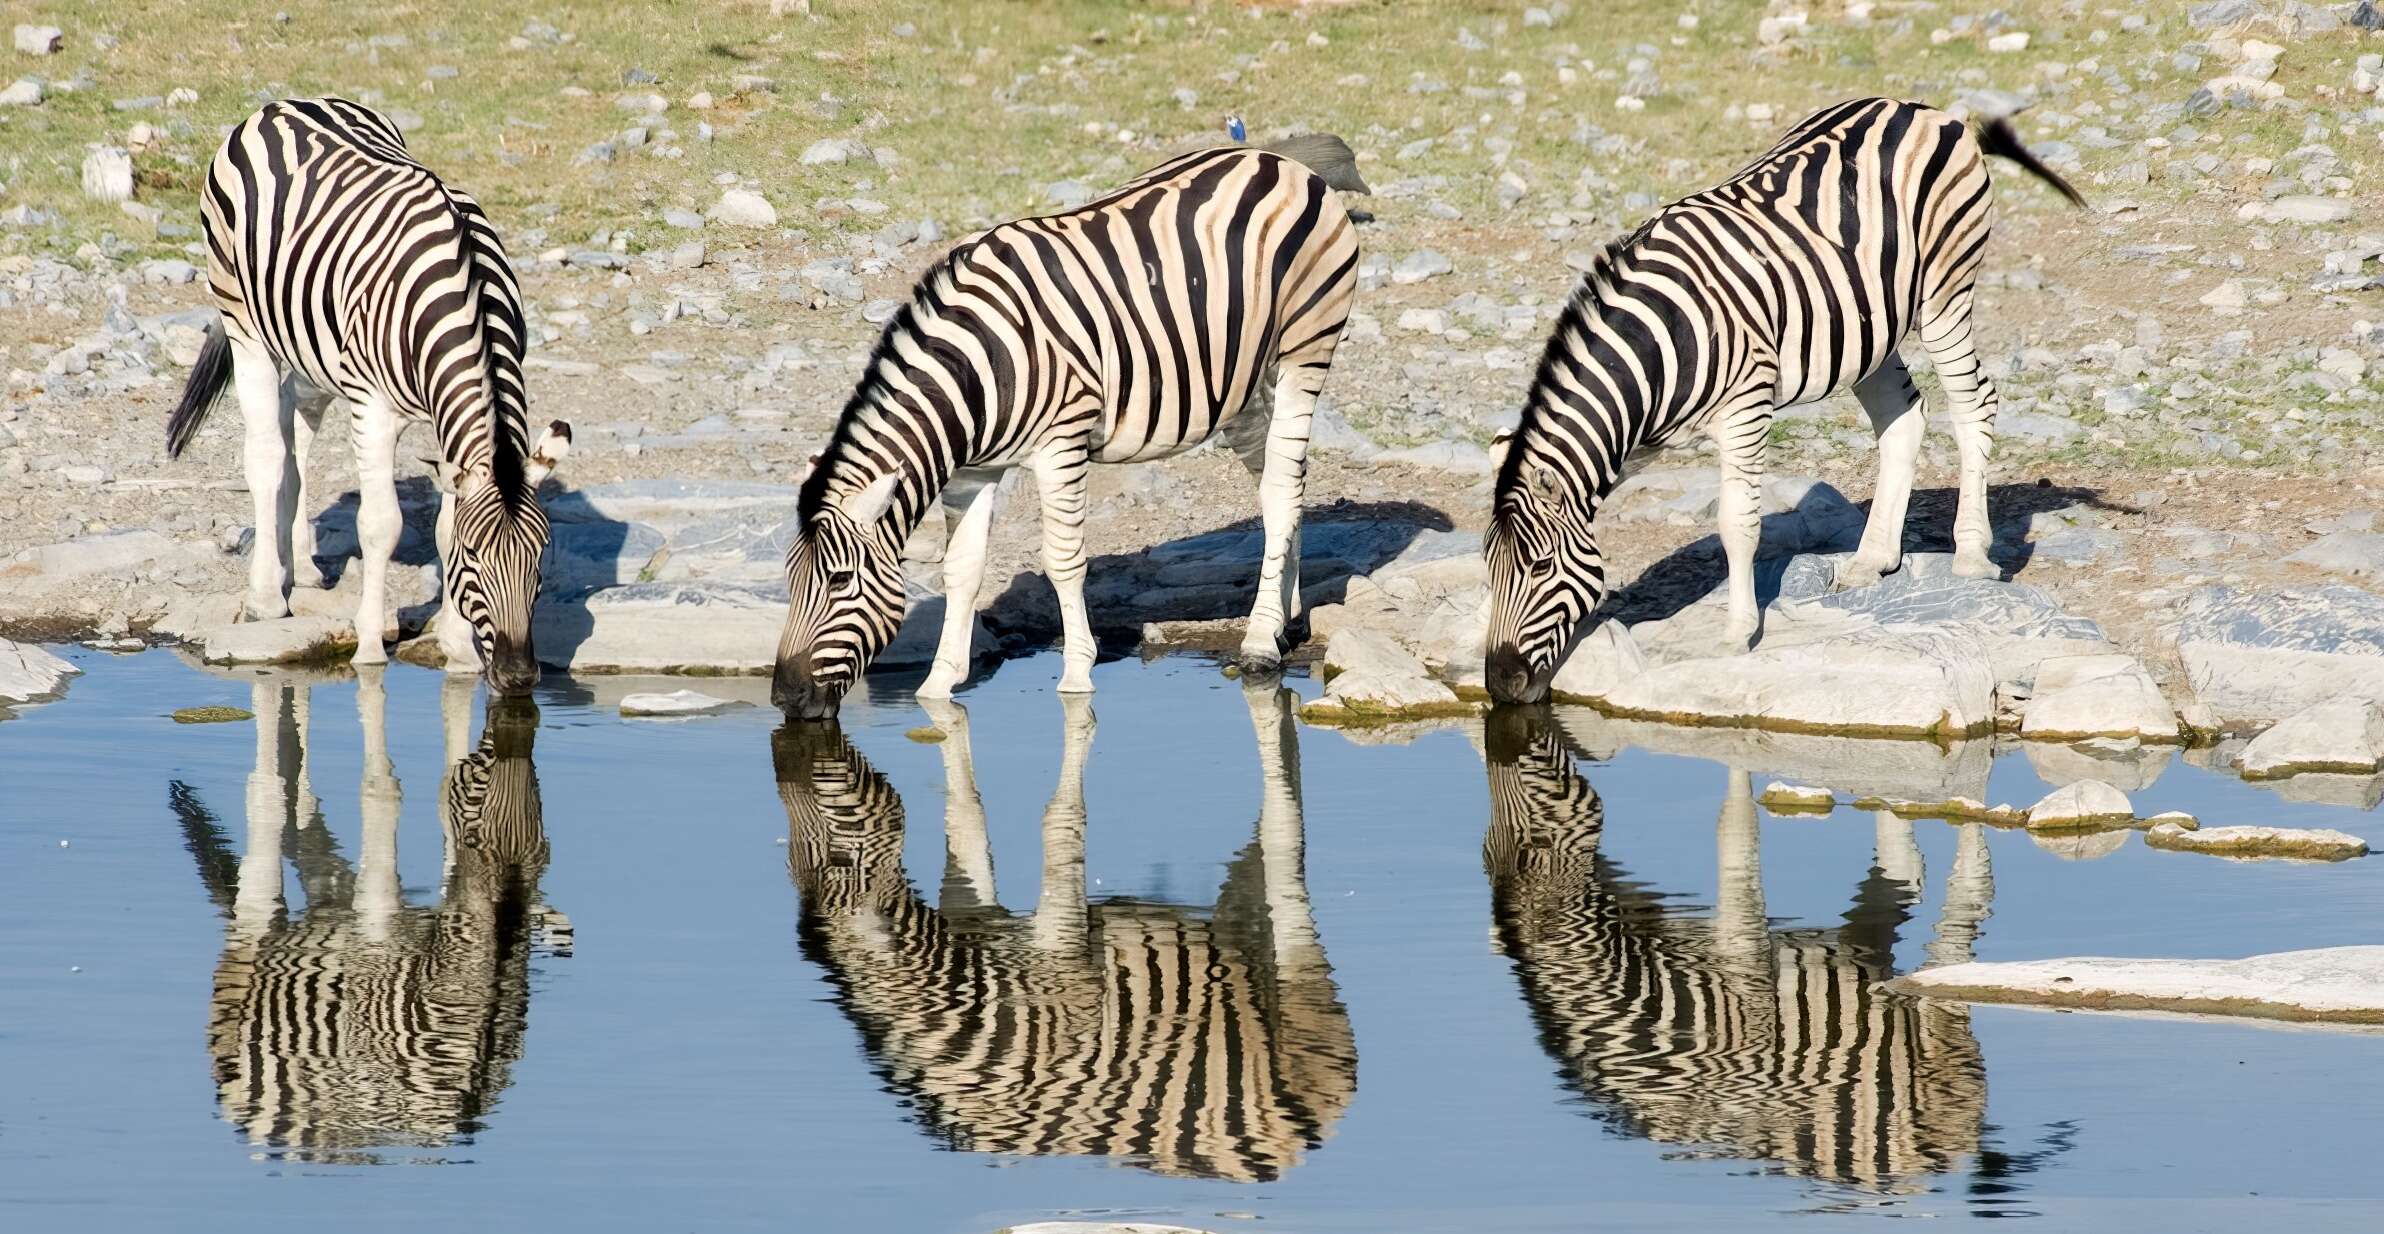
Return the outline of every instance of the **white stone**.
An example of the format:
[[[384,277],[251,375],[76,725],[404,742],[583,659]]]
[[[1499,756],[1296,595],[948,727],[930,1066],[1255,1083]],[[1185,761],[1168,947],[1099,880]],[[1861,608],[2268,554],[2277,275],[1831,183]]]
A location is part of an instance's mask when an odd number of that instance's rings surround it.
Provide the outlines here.
[[[725,191],[709,213],[712,220],[726,226],[763,229],[777,226],[777,214],[770,202],[759,193],[742,189],[730,189]]]
[[[0,704],[18,703],[51,697],[61,693],[66,679],[82,672],[79,668],[38,646],[0,639]]]
[[[2065,740],[2093,736],[2131,736],[2147,741],[2170,742],[2179,739],[2177,718],[2146,669],[2127,655],[2054,656],[2039,662],[2034,695],[2023,711],[2022,734],[2036,740]]]
[[[1975,1002],[2026,1003],[2081,1010],[2146,1011],[2253,1016],[2305,1021],[2384,1023],[2384,946],[2358,946],[2258,955],[2239,960],[2150,959],[2086,957],[1999,963],[1969,963],[1925,969],[1892,982],[1889,988],[1905,993]]]
[[[4,88],[0,88],[0,106],[37,106],[44,100],[44,89],[40,82],[30,78],[21,78]]]
[[[2015,31],[1992,36],[1986,40],[1987,51],[1994,53],[2012,53],[2026,50],[2030,42],[2030,33],[2022,31]]]
[[[2197,699],[2222,722],[2276,721],[2315,704],[2344,696],[2384,698],[2384,596],[2341,584],[2253,591],[2224,587],[2204,587],[2185,598],[2173,627],[2177,650]]]
[[[1623,685],[1647,671],[1647,661],[1626,627],[1620,621],[1603,620],[1579,641],[1551,679],[1550,694],[1557,702],[1596,703],[1612,697]]]
[[[278,664],[332,658],[355,649],[355,625],[348,619],[324,616],[291,616],[273,620],[237,623],[204,632],[199,639],[202,657],[209,664]]]
[[[1328,679],[1324,696],[1302,707],[1303,718],[1327,721],[1349,717],[1391,716],[1423,710],[1456,708],[1460,703],[1452,690],[1429,675],[1422,661],[1387,633],[1354,627],[1336,631],[1328,643],[1324,667]]]
[[[1616,686],[1599,706],[1626,715],[1677,722],[1861,735],[1957,736],[1987,732],[1993,724],[1994,671],[1976,638],[1921,627],[1848,623],[1850,628],[1806,641],[1762,644],[1745,654],[1704,656],[1654,665]]]
[[[2240,859],[2272,859],[2338,861],[2364,856],[2370,851],[2364,839],[2337,830],[2242,826],[2196,829],[2169,823],[2158,823],[2145,834],[2146,844],[2155,848],[2200,853]]]
[[[2246,779],[2279,778],[2303,772],[2366,774],[2384,768],[2384,706],[2368,698],[2344,697],[2311,706],[2287,718],[2246,744],[2239,758],[2240,770]]]
[[[14,49],[21,54],[36,56],[52,55],[63,47],[63,33],[58,27],[17,24],[13,31]]]
[[[96,200],[112,203],[130,200],[134,191],[133,166],[130,154],[121,147],[103,146],[93,150],[86,156],[81,168],[81,183],[84,194]]]
[[[2322,225],[2345,221],[2353,217],[2354,207],[2350,201],[2312,195],[2288,195],[2265,203],[2261,215],[2271,221],[2287,221]]]
[[[682,689],[669,692],[644,692],[627,695],[620,701],[619,710],[624,717],[676,717],[709,715],[751,706],[744,701],[724,699],[692,690]]]
[[[2228,279],[2224,281],[2198,299],[2203,306],[2221,309],[2241,309],[2248,303],[2247,293],[2241,280]]]
[[[1780,781],[1772,781],[1767,784],[1756,798],[1758,802],[1773,809],[1828,810],[1835,807],[1835,796],[1827,789]]]
[[[2027,810],[2027,826],[2033,830],[2093,830],[2132,826],[2135,820],[2132,804],[2123,792],[2102,781],[2087,778],[2056,789]]]
[[[542,599],[534,613],[533,640],[538,658],[548,666],[589,673],[766,672],[773,666],[776,646],[787,614],[785,586],[633,582],[567,598]]]

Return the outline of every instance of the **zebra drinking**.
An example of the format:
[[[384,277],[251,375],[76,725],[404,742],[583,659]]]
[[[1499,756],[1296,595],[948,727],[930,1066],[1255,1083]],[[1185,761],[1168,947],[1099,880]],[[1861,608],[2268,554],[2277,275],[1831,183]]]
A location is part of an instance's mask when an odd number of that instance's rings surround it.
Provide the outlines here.
[[[1922,894],[1922,868],[1909,821],[1879,816],[1876,858],[1840,925],[1827,929],[1775,929],[1765,915],[1757,811],[1743,770],[1731,770],[1717,825],[1717,892],[1709,919],[1684,916],[1602,850],[1604,807],[1551,724],[1535,713],[1507,710],[1489,719],[1488,770],[1492,819],[1484,847],[1499,949],[1512,961],[1543,1042],[1566,1078],[1617,1132],[1706,1153],[1777,1162],[1792,1174],[1872,1192],[1900,1192],[1985,1150],[1986,1070],[1964,1006],[1883,994],[1876,986],[1893,974],[1894,947]],[[1992,900],[1993,880],[1981,824],[1963,828],[1927,965],[1965,962]]]
[[[921,698],[947,698],[971,665],[974,616],[1000,473],[1018,465],[1033,469],[1042,505],[1043,561],[1058,595],[1064,633],[1063,693],[1089,692],[1096,647],[1084,598],[1087,466],[1166,458],[1220,434],[1258,479],[1266,547],[1241,658],[1254,671],[1278,667],[1286,622],[1298,612],[1298,531],[1310,418],[1354,297],[1358,251],[1353,227],[1333,190],[1364,191],[1346,145],[1313,135],[1281,143],[1285,152],[1226,146],[1181,156],[1079,209],[1005,223],[962,243],[930,269],[887,326],[831,436],[801,485],[798,533],[786,556],[791,608],[777,655],[772,697],[792,716],[824,719],[896,632],[906,611],[902,545],[940,495],[947,527],[944,629]]]
[[[222,318],[211,331],[167,427],[169,457],[181,455],[228,384],[237,392],[245,428],[244,460],[256,527],[244,619],[286,617],[292,583],[319,586],[304,466],[326,402],[301,396],[301,382],[343,399],[350,411],[360,497],[357,527],[363,577],[356,624],[358,664],[385,662],[386,572],[403,528],[395,488],[395,443],[410,421],[430,420],[437,436],[443,600],[438,632],[450,665],[483,664],[493,689],[523,691],[539,679],[530,626],[549,529],[536,489],[570,446],[571,428],[557,419],[531,442],[521,365],[525,339],[519,288],[494,228],[477,202],[412,159],[396,126],[377,113],[344,99],[324,98],[271,102],[233,130],[210,165],[201,203],[208,237],[210,291]]]
[[[1995,214],[1984,154],[2013,160],[2082,206],[2079,195],[2029,154],[2005,120],[1986,122],[1975,137],[1960,119],[1915,103],[1873,98],[1847,102],[1814,114],[1727,182],[1668,205],[1597,259],[1563,312],[1544,353],[1518,427],[1503,447],[1485,550],[1493,582],[1485,683],[1500,702],[1538,700],[1606,591],[1593,520],[1633,453],[1707,433],[1721,452],[1720,537],[1728,563],[1727,648],[1745,651],[1759,628],[1753,576],[1765,449],[1774,411],[1851,387],[1880,441],[1878,485],[1860,547],[1837,573],[1839,587],[1861,587],[1900,566],[1903,525],[1924,423],[1923,400],[1896,348],[1914,330],[1947,392],[1961,470],[1953,568],[1963,577],[1994,578],[1985,487],[1997,397],[1971,342],[1974,286]]]
[[[175,781],[168,794],[203,882],[227,922],[210,1011],[208,1039],[221,1113],[253,1144],[298,1161],[372,1162],[389,1148],[435,1149],[465,1142],[481,1128],[522,1052],[530,988],[528,964],[535,940],[556,954],[569,954],[569,924],[538,900],[538,885],[549,856],[532,753],[538,713],[524,700],[494,702],[476,751],[463,748],[472,699],[469,679],[451,681],[443,699],[450,741],[439,811],[448,860],[439,904],[409,906],[399,886],[396,843],[401,792],[387,750],[381,669],[365,669],[358,678],[358,712],[365,738],[360,788],[361,844],[355,863],[342,856],[309,781],[309,685],[285,680],[252,683],[258,753],[246,796],[246,844],[238,855],[195,789]],[[304,893],[305,911],[293,915],[284,900],[284,860],[294,868]]]
[[[1261,792],[1255,841],[1230,865],[1212,911],[1124,899],[1087,900],[1083,776],[1094,732],[1089,699],[1067,695],[1060,779],[1043,817],[1043,871],[1034,910],[1015,914],[998,904],[964,708],[948,701],[928,704],[943,738],[947,855],[936,904],[924,901],[905,876],[903,801],[834,726],[788,725],[774,739],[776,772],[789,820],[789,870],[801,900],[801,951],[823,967],[879,1072],[931,1136],[956,1149],[981,1152],[1129,1157],[1162,1174],[1270,1181],[1323,1141],[1355,1095],[1356,1047],[1309,909],[1293,692],[1253,683],[1244,687],[1258,741]]]

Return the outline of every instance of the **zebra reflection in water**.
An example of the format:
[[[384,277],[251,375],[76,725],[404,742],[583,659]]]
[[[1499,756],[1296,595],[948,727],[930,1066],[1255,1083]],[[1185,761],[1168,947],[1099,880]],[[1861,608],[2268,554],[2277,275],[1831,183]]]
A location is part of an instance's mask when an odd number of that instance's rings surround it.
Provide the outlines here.
[[[1491,718],[1488,744],[1492,818],[1485,846],[1499,945],[1514,962],[1545,1047],[1603,1122],[1621,1132],[1704,1155],[1772,1161],[1791,1174],[1878,1192],[1922,1191],[1924,1176],[1951,1171],[1982,1149],[1986,1103],[1984,1063],[1964,1007],[1884,995],[1875,984],[1893,975],[1894,948],[1921,895],[1921,863],[1908,823],[1882,814],[1876,858],[1839,927],[1777,930],[1765,916],[1755,807],[1745,771],[1731,770],[1718,825],[1719,892],[1710,918],[1684,917],[1600,849],[1604,807],[1553,729],[1541,717],[1503,712]],[[1994,890],[1983,832],[1964,825],[1935,938],[1925,953],[1930,966],[1967,960]]]
[[[1306,890],[1294,694],[1271,687],[1246,687],[1263,775],[1256,839],[1230,865],[1211,911],[1120,898],[1087,903],[1083,777],[1095,727],[1087,698],[1064,696],[1065,734],[1059,782],[1043,818],[1043,868],[1036,908],[1016,914],[996,903],[983,804],[976,789],[965,709],[931,701],[947,780],[946,859],[937,905],[931,908],[905,877],[903,801],[834,726],[788,725],[774,738],[777,778],[789,818],[790,871],[800,899],[802,953],[825,969],[876,1068],[930,1134],[955,1150],[1014,1154],[1119,1156],[1163,1174],[1270,1181],[1323,1141],[1349,1104],[1356,1087],[1355,1041],[1316,933]]]
[[[246,796],[247,845],[238,855],[193,788],[174,781],[169,794],[206,888],[227,921],[211,1007],[208,1039],[222,1114],[252,1143],[290,1160],[372,1163],[377,1150],[439,1148],[464,1143],[479,1129],[522,1051],[529,993],[528,962],[535,935],[557,954],[568,954],[569,925],[538,902],[537,884],[549,857],[532,754],[539,713],[524,699],[493,701],[477,750],[465,754],[473,681],[450,678],[443,701],[448,757],[438,808],[446,845],[443,893],[436,906],[408,905],[399,885],[396,840],[402,794],[386,747],[382,669],[360,668],[357,696],[365,750],[360,792],[361,848],[353,865],[341,853],[310,785],[308,727],[311,685],[261,680],[252,686],[258,753]],[[305,904],[293,914],[284,901],[283,860],[294,866]]]

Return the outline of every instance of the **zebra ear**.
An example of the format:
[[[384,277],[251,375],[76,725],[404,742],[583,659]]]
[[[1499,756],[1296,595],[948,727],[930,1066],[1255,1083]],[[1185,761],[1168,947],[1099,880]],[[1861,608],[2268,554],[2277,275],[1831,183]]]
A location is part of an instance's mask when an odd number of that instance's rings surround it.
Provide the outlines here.
[[[444,496],[452,497],[459,495],[462,489],[463,474],[461,469],[443,459],[431,457],[425,457],[420,460],[430,472],[435,489]]]
[[[567,454],[573,439],[571,427],[567,421],[555,420],[542,433],[532,448],[525,465],[525,477],[530,487],[535,488],[546,479]]]
[[[1531,467],[1526,480],[1529,491],[1541,502],[1552,505],[1556,501],[1559,484],[1558,476],[1554,469],[1542,464]]]
[[[802,466],[795,480],[797,486],[806,483],[819,466],[823,455],[819,452],[815,452],[810,455]]]
[[[1513,430],[1503,430],[1495,434],[1487,451],[1494,474],[1502,469],[1512,445],[1514,434]]]
[[[889,509],[899,481],[899,475],[890,473],[879,477],[864,488],[846,499],[842,508],[849,519],[864,527],[874,525]]]

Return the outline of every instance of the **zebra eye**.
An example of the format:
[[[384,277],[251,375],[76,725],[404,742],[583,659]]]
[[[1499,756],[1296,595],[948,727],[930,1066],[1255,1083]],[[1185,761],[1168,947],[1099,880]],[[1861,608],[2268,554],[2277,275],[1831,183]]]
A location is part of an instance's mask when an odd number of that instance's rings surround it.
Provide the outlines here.
[[[857,578],[856,572],[850,569],[836,569],[829,572],[827,576],[827,583],[832,592],[843,593],[852,590]]]

